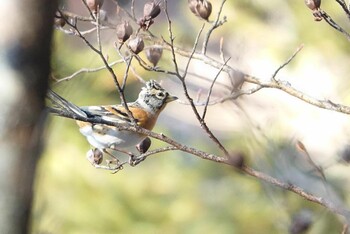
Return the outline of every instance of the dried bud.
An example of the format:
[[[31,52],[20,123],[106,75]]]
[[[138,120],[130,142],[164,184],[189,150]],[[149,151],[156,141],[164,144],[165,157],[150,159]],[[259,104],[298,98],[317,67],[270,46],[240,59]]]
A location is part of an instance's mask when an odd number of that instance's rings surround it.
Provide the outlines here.
[[[321,0],[304,0],[304,1],[308,8],[312,10],[316,10],[320,8],[321,2]]]
[[[59,17],[55,17],[54,20],[54,22],[55,26],[59,27],[63,27],[66,23],[64,19],[61,17],[57,18]]]
[[[133,30],[131,26],[128,22],[124,21],[123,23],[117,25],[116,28],[117,37],[119,42],[122,43],[129,39],[133,32]]]
[[[243,167],[244,163],[244,153],[242,152],[231,152],[228,159],[229,164],[239,169]]]
[[[160,6],[160,2],[156,3],[153,1],[149,2],[147,2],[144,6],[144,12],[143,10],[144,15],[145,16],[143,16],[145,20],[153,19],[157,17],[160,13],[161,11]]]
[[[148,137],[145,138],[145,139],[136,146],[137,150],[142,154],[147,152],[151,145],[151,139]]]
[[[101,9],[102,6],[104,2],[104,0],[86,0],[86,2],[90,10],[94,13],[98,12],[97,11],[97,9]]]
[[[133,52],[136,54],[137,54],[143,50],[144,46],[144,42],[142,38],[138,36],[134,38],[129,40],[128,43],[128,48]]]
[[[155,66],[156,66],[162,56],[163,48],[160,46],[154,46],[150,48],[146,51],[146,53],[147,59]]]
[[[66,23],[64,19],[59,11],[57,11],[55,16],[54,19],[54,25],[58,27],[63,27]]]
[[[197,15],[198,16],[196,9],[197,3],[198,5],[198,0],[188,0],[188,4],[189,8],[193,14]]]
[[[93,149],[92,149],[87,152],[86,157],[90,163],[94,165],[98,165],[102,163],[103,157],[103,153],[97,148]]]
[[[197,5],[196,8],[197,15],[198,15],[202,18],[206,20],[208,20],[209,17],[212,11],[212,5],[209,1],[205,0],[199,0]]]
[[[229,74],[230,79],[232,87],[232,91],[235,91],[240,90],[243,85],[245,81],[245,76],[241,71],[235,70],[231,70]]]
[[[291,224],[289,228],[289,233],[294,234],[298,234],[305,233],[311,226],[313,222],[312,217],[313,219],[313,215],[310,210],[305,210],[302,210],[293,216]]]
[[[304,0],[304,1],[308,8],[312,10],[313,12],[314,20],[317,21],[321,21],[322,19],[322,15],[320,10],[321,0]]]

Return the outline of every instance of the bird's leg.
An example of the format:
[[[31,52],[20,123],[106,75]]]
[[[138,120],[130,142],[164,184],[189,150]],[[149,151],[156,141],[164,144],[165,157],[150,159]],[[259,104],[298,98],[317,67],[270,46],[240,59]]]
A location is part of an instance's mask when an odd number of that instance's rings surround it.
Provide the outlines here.
[[[111,165],[115,165],[117,168],[120,164],[120,161],[116,156],[111,153],[106,150],[108,149],[103,149],[103,152],[107,154],[111,157],[111,160],[106,160],[107,166],[111,168],[115,168],[116,167],[111,167]]]
[[[132,166],[134,166],[135,156],[136,158],[135,154],[129,151],[124,150],[116,147],[113,145],[109,148],[118,152],[119,152],[123,153],[129,156],[129,160],[128,163]]]
[[[137,165],[146,159],[147,158],[141,155],[139,157],[135,157],[134,155],[134,157],[130,157],[129,162],[130,166],[134,166],[133,167]]]

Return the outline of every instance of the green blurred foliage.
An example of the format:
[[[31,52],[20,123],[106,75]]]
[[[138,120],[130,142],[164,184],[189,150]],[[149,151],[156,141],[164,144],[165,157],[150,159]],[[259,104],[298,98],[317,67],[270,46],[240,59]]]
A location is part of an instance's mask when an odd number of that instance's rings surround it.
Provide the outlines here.
[[[116,174],[96,169],[85,159],[85,155],[90,146],[75,125],[74,121],[56,117],[51,117],[45,135],[47,147],[38,167],[32,226],[33,233],[89,233],[93,234],[112,233],[281,233],[287,233],[293,214],[304,208],[311,210],[315,216],[313,225],[308,233],[340,233],[342,226],[336,217],[318,206],[305,201],[298,196],[264,184],[229,167],[196,158],[180,152],[173,151],[150,157],[135,168],[127,167]],[[311,12],[304,6],[303,1],[240,1],[227,1],[223,13],[228,18],[228,22],[213,33],[211,48],[216,52],[220,37],[230,38],[223,43],[228,44],[244,40],[248,43],[256,43],[261,47],[255,54],[266,54],[283,62],[300,43],[310,44],[310,50],[326,47],[321,53],[325,56],[342,56],[349,51],[348,43],[342,36],[324,23],[314,23]],[[93,105],[118,103],[119,99],[114,84],[106,70],[94,73],[85,73],[54,87],[67,99],[79,105]],[[77,38],[56,31],[52,64],[54,77],[62,78],[84,67],[94,68],[102,65],[96,54],[86,48],[82,41]],[[187,8],[187,3],[184,1],[170,12],[173,22],[173,29],[177,43],[189,50],[197,34],[185,32],[196,32],[204,22],[193,16]],[[223,135],[224,143],[233,149],[237,148],[251,156],[247,161],[254,162],[254,158],[267,153],[266,146],[255,141],[252,133],[249,129],[241,133],[216,133]],[[167,127],[170,123],[164,120],[154,131],[167,134],[180,141],[203,150],[219,153],[214,144],[210,145],[205,134],[201,134],[171,132]],[[130,101],[136,98],[140,86],[130,73],[127,96]],[[113,37],[109,35],[111,39],[104,47],[110,62],[117,58],[113,46]],[[156,18],[156,24],[150,28],[157,34],[167,35],[167,25],[159,23]],[[171,56],[166,51],[160,65],[166,69],[172,69]],[[325,7],[330,8],[330,12],[345,21],[339,9],[333,9],[334,2],[324,2]],[[162,75],[146,72],[136,66],[139,75],[149,78]],[[116,65],[115,70],[119,78],[123,77],[125,66]],[[212,0],[213,12],[211,19],[216,15],[220,1]],[[153,149],[165,144],[154,141]]]

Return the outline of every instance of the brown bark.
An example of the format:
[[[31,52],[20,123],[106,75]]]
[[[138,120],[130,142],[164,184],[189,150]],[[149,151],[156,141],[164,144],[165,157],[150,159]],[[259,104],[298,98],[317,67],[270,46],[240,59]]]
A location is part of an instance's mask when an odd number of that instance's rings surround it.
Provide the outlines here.
[[[43,111],[44,107],[44,98],[47,90],[50,67],[50,57],[52,26],[53,18],[56,7],[56,1],[32,0],[11,0],[1,4],[0,11],[0,18],[1,22],[0,29],[0,101],[1,105],[0,110],[0,227],[0,233],[28,233],[33,193],[33,182],[36,166],[42,147],[40,138],[45,115]]]

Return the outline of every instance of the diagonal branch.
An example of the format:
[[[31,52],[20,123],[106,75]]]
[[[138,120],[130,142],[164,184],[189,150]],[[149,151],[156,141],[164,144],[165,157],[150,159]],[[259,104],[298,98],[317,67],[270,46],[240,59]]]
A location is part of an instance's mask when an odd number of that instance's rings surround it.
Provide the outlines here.
[[[303,48],[305,46],[301,45],[297,48],[297,49],[292,55],[289,59],[280,66],[279,67],[274,73],[272,77],[273,80],[277,80],[275,79],[279,71],[289,64],[296,56]]]
[[[218,10],[217,16],[214,22],[213,22],[212,26],[208,31],[205,37],[202,48],[202,54],[206,54],[207,50],[207,48],[209,41],[211,35],[214,30],[225,23],[227,20],[225,16],[222,21],[221,19],[220,21],[221,12],[222,14],[223,7],[226,1],[227,0],[222,0],[219,11]]]
[[[169,150],[174,150],[176,149],[190,154],[200,158],[212,161],[218,163],[222,163],[234,167],[238,169],[246,174],[273,185],[292,192],[302,197],[307,200],[320,205],[326,208],[332,212],[343,216],[346,220],[348,224],[350,220],[350,211],[344,207],[340,206],[336,204],[331,200],[316,196],[306,191],[302,188],[287,182],[284,182],[278,179],[256,170],[244,164],[240,167],[233,165],[230,159],[221,157],[214,154],[210,154],[201,150],[194,148],[188,146],[180,143],[168,137],[163,134],[159,134],[140,127],[136,125],[122,125],[119,123],[103,119],[99,116],[93,116],[87,117],[75,114],[77,113],[61,110],[55,110],[54,108],[53,112],[63,117],[69,118],[82,121],[87,122],[98,124],[103,124],[115,127],[122,131],[122,130],[134,132],[142,134],[159,140],[169,144],[169,145],[174,146],[169,148]]]
[[[213,87],[217,79],[222,71],[223,67],[226,65],[229,60],[230,59],[226,60],[222,67],[220,69],[217,74],[214,78],[210,87],[208,93],[205,104],[203,112],[201,119],[204,120],[206,115],[208,106],[210,99]]]
[[[323,19],[332,27],[341,33],[346,37],[349,42],[350,40],[350,34],[346,31],[331,18],[325,11],[321,10],[320,12]]]

